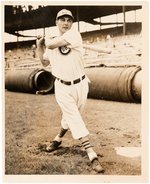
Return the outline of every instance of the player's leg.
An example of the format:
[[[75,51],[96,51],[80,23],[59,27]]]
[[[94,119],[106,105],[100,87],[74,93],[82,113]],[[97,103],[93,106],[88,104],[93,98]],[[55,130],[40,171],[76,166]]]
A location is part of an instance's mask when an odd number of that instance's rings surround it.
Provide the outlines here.
[[[57,148],[61,145],[62,141],[62,137],[65,135],[68,130],[68,129],[61,128],[59,133],[58,133],[54,139],[51,143],[51,144],[46,147],[46,151],[51,152],[57,150],[55,149],[59,149]]]
[[[94,171],[95,170],[97,172],[103,172],[104,170],[100,163],[100,162],[96,153],[93,149],[90,143],[88,136],[84,137],[83,137],[78,140],[80,140],[83,147],[87,153],[88,156],[91,162],[91,165]]]
[[[70,86],[65,85],[58,81],[55,81],[55,94],[56,100],[61,109],[62,113],[62,118],[63,116],[61,123],[61,127],[63,127],[63,129],[67,129],[69,128],[71,132],[74,139],[78,139],[80,137],[88,135],[89,132],[88,131],[82,119],[81,115],[77,106],[77,100],[78,95],[77,95],[75,86],[74,85]]]
[[[89,137],[87,136],[81,138],[78,140],[80,140],[82,145],[87,153],[88,156],[91,162],[92,168],[97,172],[103,172],[104,170],[101,165],[97,155],[95,151],[93,149],[90,143]],[[78,107],[81,114],[83,110],[87,100],[88,86],[88,84],[86,80],[84,82],[83,80],[81,84],[80,82],[79,90],[77,85],[78,97]]]

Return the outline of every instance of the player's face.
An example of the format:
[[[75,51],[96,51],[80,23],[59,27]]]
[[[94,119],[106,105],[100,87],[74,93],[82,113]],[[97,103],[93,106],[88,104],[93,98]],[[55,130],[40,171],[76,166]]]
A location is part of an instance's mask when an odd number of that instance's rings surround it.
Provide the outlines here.
[[[60,17],[57,21],[56,19],[56,24],[58,27],[61,34],[63,34],[67,31],[71,29],[73,22],[72,18],[68,16],[62,16],[64,17]]]

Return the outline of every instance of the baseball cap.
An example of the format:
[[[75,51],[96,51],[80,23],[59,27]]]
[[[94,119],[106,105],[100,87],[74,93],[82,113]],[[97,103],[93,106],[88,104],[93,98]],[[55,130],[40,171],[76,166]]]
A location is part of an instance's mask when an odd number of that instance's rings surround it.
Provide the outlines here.
[[[73,20],[74,18],[71,12],[72,11],[66,10],[68,9],[63,9],[61,10],[57,13],[56,19],[57,19],[63,16],[67,15],[71,17]]]

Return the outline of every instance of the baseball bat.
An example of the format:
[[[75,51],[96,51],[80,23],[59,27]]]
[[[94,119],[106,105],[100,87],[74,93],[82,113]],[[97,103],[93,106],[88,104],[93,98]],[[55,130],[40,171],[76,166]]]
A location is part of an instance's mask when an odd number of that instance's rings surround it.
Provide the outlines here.
[[[112,52],[110,50],[101,48],[101,47],[91,45],[83,44],[83,48],[87,49],[98,52],[110,54]]]

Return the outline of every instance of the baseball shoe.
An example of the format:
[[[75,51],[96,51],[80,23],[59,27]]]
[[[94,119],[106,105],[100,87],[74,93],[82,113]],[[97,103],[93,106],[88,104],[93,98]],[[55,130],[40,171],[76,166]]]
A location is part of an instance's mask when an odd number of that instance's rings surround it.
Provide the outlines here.
[[[49,152],[51,152],[57,150],[60,145],[61,145],[62,141],[59,142],[55,140],[54,139],[50,145],[46,147],[46,151]]]
[[[59,142],[55,140],[53,140],[50,145],[44,144],[39,143],[38,146],[38,148],[42,151],[51,152],[57,150],[59,146],[62,142],[62,141]]]
[[[92,169],[99,173],[102,172],[104,172],[104,170],[101,165],[97,157],[95,158],[91,161]]]

